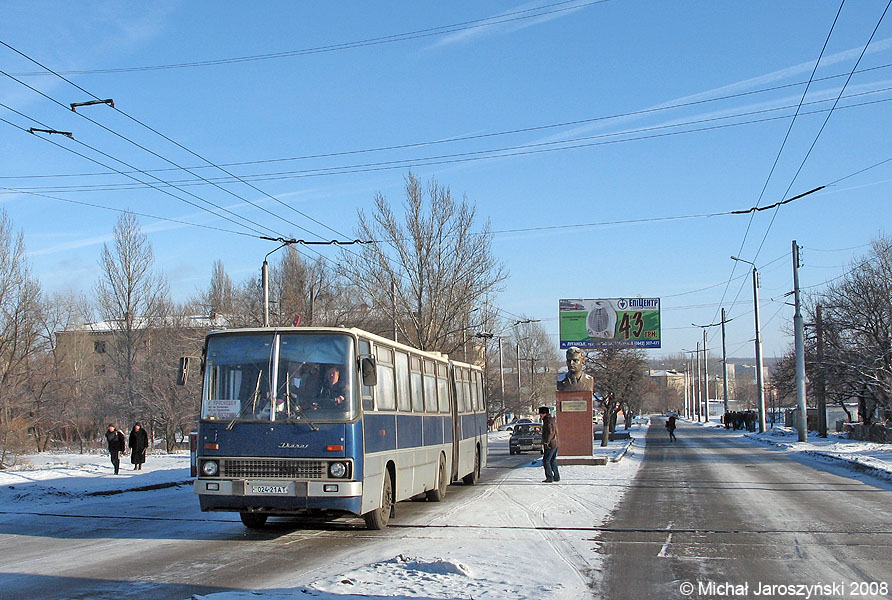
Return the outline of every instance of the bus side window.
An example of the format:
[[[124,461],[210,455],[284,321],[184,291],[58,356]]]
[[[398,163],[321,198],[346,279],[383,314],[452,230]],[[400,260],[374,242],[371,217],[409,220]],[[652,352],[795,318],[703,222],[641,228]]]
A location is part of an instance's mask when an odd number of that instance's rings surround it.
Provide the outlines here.
[[[395,356],[396,380],[396,388],[397,406],[400,411],[409,412],[411,409],[410,386],[409,365],[409,358],[407,354],[403,352],[396,352]]]
[[[390,411],[396,410],[394,366],[393,350],[376,345],[378,380],[376,395],[377,403],[377,410]]]
[[[438,408],[437,403],[437,381],[435,377],[435,364],[429,361],[424,361],[423,388],[424,386],[424,408],[426,412],[437,412]]]
[[[476,371],[471,371],[471,380],[470,384],[471,400],[471,410],[474,412],[479,412],[480,408],[478,393],[479,376]]]
[[[450,413],[450,406],[447,373],[447,365],[437,364],[437,387],[439,394],[439,411],[442,413]]]
[[[468,407],[467,388],[465,384],[466,372],[463,368],[458,367],[454,367],[456,407],[458,413],[463,413],[468,411]]]
[[[478,372],[477,377],[477,386],[478,394],[479,410],[482,412],[486,412],[488,409],[486,399],[486,391],[484,387],[484,378],[482,374]]]
[[[370,411],[374,409],[373,388],[362,384],[362,377],[360,376],[362,407],[364,411]],[[359,352],[360,356],[370,356],[371,352],[370,341],[359,339]]]
[[[424,412],[424,407],[423,380],[421,371],[422,367],[421,359],[412,355],[410,358],[410,383],[412,398],[412,408],[414,412]]]

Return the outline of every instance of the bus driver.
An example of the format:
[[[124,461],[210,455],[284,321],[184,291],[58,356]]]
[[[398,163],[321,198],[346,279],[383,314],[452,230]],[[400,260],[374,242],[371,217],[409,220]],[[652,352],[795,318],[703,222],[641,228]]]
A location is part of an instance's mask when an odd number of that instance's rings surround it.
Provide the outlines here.
[[[329,409],[342,410],[346,409],[346,391],[345,382],[341,379],[339,367],[333,366],[326,370],[324,379],[315,404],[319,409]]]

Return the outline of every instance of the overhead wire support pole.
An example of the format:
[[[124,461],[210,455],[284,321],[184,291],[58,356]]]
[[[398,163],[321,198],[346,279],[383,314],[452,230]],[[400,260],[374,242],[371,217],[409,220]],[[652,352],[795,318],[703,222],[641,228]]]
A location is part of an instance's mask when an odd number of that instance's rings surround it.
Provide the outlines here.
[[[292,241],[284,241],[281,245],[276,248],[265,255],[262,266],[261,279],[262,277],[263,300],[263,309],[264,313],[263,320],[263,327],[269,327],[269,275],[268,256],[284,247],[292,244]]]
[[[697,417],[697,422],[700,422],[702,410],[702,396],[701,373],[700,348],[700,342],[697,342],[696,351],[697,373],[697,378],[696,395],[697,397],[695,410]]]
[[[753,291],[754,301],[755,338],[756,372],[759,418],[759,432],[762,433],[766,431],[767,427],[766,418],[765,391],[762,352],[762,342],[760,318],[758,290],[759,284],[759,277],[757,267],[753,262],[733,256],[730,256],[732,260],[743,262],[752,265]]]
[[[705,327],[702,332],[703,338],[704,368],[704,411],[705,409],[704,422],[708,423],[710,418],[709,389],[708,355],[708,346],[707,341],[708,337]]]
[[[818,411],[818,435],[823,438],[827,437],[826,384],[824,374],[824,351],[822,305],[817,305],[815,308],[816,358],[818,366],[818,370],[816,386]]]
[[[723,375],[722,381],[723,383],[723,409],[725,414],[729,411],[728,398],[727,358],[726,353],[725,330],[725,323],[729,321],[726,317],[724,306],[721,310],[721,321],[705,325],[692,324],[693,326],[702,328],[704,333],[704,352],[708,352],[706,349],[707,340],[706,333],[707,328],[721,325],[722,337],[722,353]],[[706,381],[707,391],[707,421],[709,416],[708,405],[708,368],[707,371]]]
[[[799,247],[794,239],[792,243],[793,261],[794,293],[795,312],[794,317],[795,357],[796,373],[795,377],[799,417],[797,422],[798,438],[800,442],[807,442],[807,418],[806,383],[804,340],[804,326],[801,311],[799,277]]]
[[[721,311],[722,350],[723,391],[723,404],[724,414],[729,413],[728,386],[727,354],[726,349],[726,338],[725,325],[727,321],[725,309],[724,306]]]

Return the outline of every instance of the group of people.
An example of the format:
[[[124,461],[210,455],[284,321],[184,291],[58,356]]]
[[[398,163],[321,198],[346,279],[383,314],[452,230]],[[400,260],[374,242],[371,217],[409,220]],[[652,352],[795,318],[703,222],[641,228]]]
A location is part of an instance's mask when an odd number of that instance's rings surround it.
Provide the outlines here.
[[[125,437],[122,431],[118,430],[115,425],[109,424],[105,435],[112,464],[114,468],[114,474],[119,474],[120,464],[120,456],[126,453],[126,447],[130,447],[131,462],[134,466],[134,470],[142,470],[142,466],[145,462],[149,443],[147,433],[137,421],[132,428],[125,445]]]
[[[724,414],[722,418],[722,422],[726,429],[732,429],[736,430],[745,429],[746,431],[753,432],[756,430],[756,426],[758,419],[756,412],[751,409],[746,411],[729,411]]]

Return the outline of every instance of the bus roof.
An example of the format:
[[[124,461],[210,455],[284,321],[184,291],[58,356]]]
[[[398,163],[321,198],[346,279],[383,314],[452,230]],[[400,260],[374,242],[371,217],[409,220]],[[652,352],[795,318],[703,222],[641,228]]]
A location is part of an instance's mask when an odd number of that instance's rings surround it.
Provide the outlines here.
[[[347,334],[368,339],[376,343],[418,354],[437,360],[449,361],[449,355],[443,353],[420,350],[413,347],[358,328],[334,327],[301,327],[281,326],[279,327],[267,327],[228,329],[211,331],[207,334],[207,338],[220,335],[231,335],[265,333],[314,333]],[[454,364],[477,369],[481,367],[472,364],[458,361],[450,361]]]

